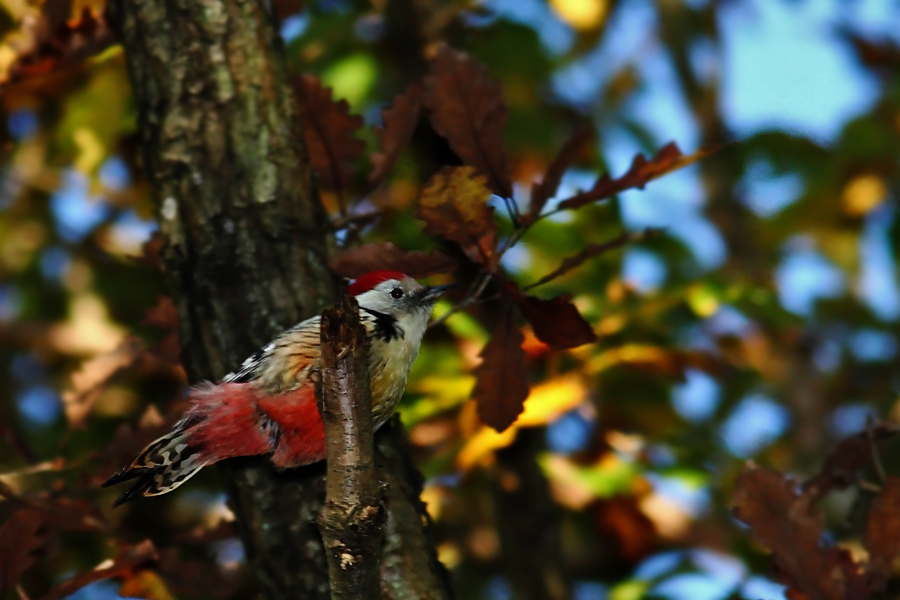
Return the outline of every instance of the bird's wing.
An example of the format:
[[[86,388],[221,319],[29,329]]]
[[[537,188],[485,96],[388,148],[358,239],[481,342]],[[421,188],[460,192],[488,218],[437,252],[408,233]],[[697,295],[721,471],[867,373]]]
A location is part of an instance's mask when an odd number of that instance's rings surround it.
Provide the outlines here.
[[[275,466],[281,468],[297,467],[317,462],[325,458],[324,428],[315,397],[314,383],[310,380],[306,385],[283,394],[263,397],[259,399],[259,409],[275,424],[278,435],[275,441],[272,461]]]
[[[222,383],[253,383],[270,393],[279,393],[296,389],[304,385],[312,369],[317,365],[319,357],[320,318],[315,316],[283,332],[271,342],[248,357],[237,370],[228,374],[222,379]]]

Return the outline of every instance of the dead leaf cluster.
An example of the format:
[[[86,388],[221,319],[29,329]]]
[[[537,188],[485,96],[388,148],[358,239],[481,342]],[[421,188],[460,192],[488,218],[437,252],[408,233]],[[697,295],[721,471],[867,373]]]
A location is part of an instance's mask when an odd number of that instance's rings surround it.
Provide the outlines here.
[[[542,180],[533,185],[527,214],[521,215],[513,195],[511,172],[502,137],[508,114],[499,82],[491,79],[486,68],[467,55],[444,46],[438,50],[423,81],[409,85],[383,113],[384,127],[374,130],[382,149],[369,157],[373,165],[365,189],[370,191],[383,184],[418,126],[420,109],[425,108],[433,130],[444,137],[463,165],[443,167],[423,186],[415,216],[424,223],[424,232],[442,241],[450,252],[406,252],[387,242],[344,249],[331,262],[332,269],[349,278],[376,269],[395,269],[418,277],[453,271],[463,260],[480,272],[460,306],[475,304],[488,289],[504,303],[490,324],[493,336],[483,351],[474,394],[483,420],[501,431],[510,425],[521,411],[527,392],[521,334],[513,334],[520,318],[529,324],[538,340],[555,350],[565,350],[596,341],[596,334],[568,296],[540,298],[526,291],[555,280],[589,260],[655,232],[626,233],[605,242],[588,244],[581,252],[564,260],[559,267],[523,290],[509,280],[499,262],[505,252],[545,215],[548,201],[556,196],[566,171],[584,157],[592,137],[589,128],[578,128],[550,164]],[[362,119],[350,116],[345,102],[335,102],[314,78],[306,76],[298,82],[297,90],[313,166],[324,189],[360,191],[355,165],[363,150],[355,136]],[[604,174],[591,189],[562,201],[553,211],[573,209],[608,198],[624,190],[643,187],[650,181],[711,154],[713,147],[685,157],[674,144],[668,144],[650,160],[639,154],[626,174],[616,179]],[[502,235],[492,197],[501,199],[513,228],[512,234]]]
[[[831,489],[843,487],[858,479],[858,471],[872,458],[875,439],[870,431],[846,438],[826,459],[820,472],[803,486],[779,473],[748,462],[737,480],[733,501],[733,514],[749,526],[754,538],[772,551],[773,562],[779,576],[789,586],[788,597],[818,600],[849,600],[870,598],[884,590],[900,555],[900,478],[893,476],[887,478],[870,506],[861,540],[868,558],[858,559],[847,549],[830,541],[826,535],[823,515],[816,507],[816,502]],[[896,433],[896,427],[881,423],[874,427],[879,440]]]

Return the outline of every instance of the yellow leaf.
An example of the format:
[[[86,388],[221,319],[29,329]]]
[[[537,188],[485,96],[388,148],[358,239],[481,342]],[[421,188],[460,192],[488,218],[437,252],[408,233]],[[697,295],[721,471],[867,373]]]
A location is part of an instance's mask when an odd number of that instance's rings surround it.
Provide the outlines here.
[[[514,441],[518,428],[515,424],[500,433],[488,426],[482,426],[475,435],[468,440],[457,456],[456,465],[464,470],[468,470],[479,462],[487,455],[497,449],[508,446]]]
[[[686,299],[688,304],[695,314],[703,318],[708,318],[717,312],[720,303],[718,295],[715,289],[710,286],[699,283],[690,287],[687,291]]]
[[[440,520],[443,503],[447,495],[447,490],[441,486],[432,484],[424,487],[420,496],[421,501],[426,505],[426,509],[432,520],[436,522]]]
[[[843,190],[842,201],[844,212],[851,216],[859,217],[864,216],[881,204],[887,196],[887,188],[881,179],[873,175],[861,175],[851,180]]]
[[[76,169],[84,173],[92,173],[98,168],[107,154],[107,150],[94,132],[90,129],[86,127],[80,127],[73,132],[73,141],[77,149],[77,154],[74,165]]]
[[[578,375],[573,374],[558,378],[534,387],[525,402],[523,412],[518,418],[515,425],[524,427],[544,425],[556,420],[560,416],[582,403],[586,398],[586,389],[584,383]]]
[[[482,425],[468,440],[457,456],[457,465],[463,469],[469,469],[494,450],[508,446],[515,440],[516,433],[520,427],[530,427],[548,424],[586,400],[587,390],[580,376],[572,374],[554,379],[533,388],[525,402],[523,411],[512,425],[500,434],[491,427]]]
[[[606,0],[551,0],[551,6],[560,18],[562,20],[574,28],[582,31],[595,29],[601,25],[607,13],[608,5]]]
[[[474,377],[468,376],[442,377],[433,376],[421,378],[409,391],[427,396],[414,402],[401,405],[400,409],[403,422],[408,427],[430,418],[436,414],[450,409],[464,403],[470,394],[474,383]]]
[[[622,363],[665,363],[668,359],[667,352],[662,348],[654,346],[637,344],[630,344],[611,349],[603,352],[589,361],[585,367],[585,373],[595,374]]]
[[[434,401],[442,405],[451,406],[460,404],[468,398],[474,384],[474,377],[467,375],[451,376],[452,377],[432,376],[424,377],[418,381],[412,391],[429,396]]]
[[[646,592],[650,586],[650,582],[630,579],[618,584],[611,590],[608,596],[609,600],[639,600],[644,598]]]

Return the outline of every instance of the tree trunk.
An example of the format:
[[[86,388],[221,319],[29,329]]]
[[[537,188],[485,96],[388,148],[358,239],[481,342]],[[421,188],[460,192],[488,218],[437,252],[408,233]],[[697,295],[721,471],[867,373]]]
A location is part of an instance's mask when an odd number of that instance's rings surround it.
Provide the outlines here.
[[[191,381],[220,378],[283,329],[320,311],[335,298],[339,282],[326,266],[332,238],[328,233],[327,218],[313,191],[311,174],[293,101],[286,80],[281,44],[269,2],[245,0],[111,0],[110,17],[124,44],[138,112],[145,174],[151,184],[163,240],[162,260],[165,277],[178,311],[184,361]],[[323,465],[277,473],[265,457],[226,461],[221,469],[250,564],[266,599],[329,598],[329,584],[325,556],[316,522],[323,503]],[[403,453],[401,432],[388,428],[377,440],[377,461],[391,487],[385,496],[388,510],[381,588],[389,597],[446,598],[450,595],[445,572],[436,558],[426,513],[419,499],[420,478]],[[415,565],[416,572],[406,572],[395,565]]]

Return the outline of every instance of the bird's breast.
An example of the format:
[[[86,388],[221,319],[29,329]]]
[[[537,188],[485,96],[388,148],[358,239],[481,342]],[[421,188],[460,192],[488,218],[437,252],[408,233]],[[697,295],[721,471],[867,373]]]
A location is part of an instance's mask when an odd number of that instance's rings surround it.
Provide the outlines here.
[[[376,429],[385,423],[391,416],[398,405],[404,391],[409,373],[418,353],[419,346],[410,344],[401,339],[390,342],[375,341],[371,344],[369,369],[372,398],[372,409],[374,425]]]

